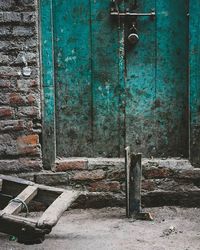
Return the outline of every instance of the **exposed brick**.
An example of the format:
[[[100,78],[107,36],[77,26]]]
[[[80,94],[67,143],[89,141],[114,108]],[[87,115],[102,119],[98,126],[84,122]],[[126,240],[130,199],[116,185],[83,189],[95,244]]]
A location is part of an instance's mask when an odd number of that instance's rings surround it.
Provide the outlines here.
[[[3,78],[7,77],[20,76],[21,74],[21,69],[18,67],[17,67],[1,66],[0,69],[0,77],[5,77]]]
[[[115,167],[117,168],[109,168],[107,175],[107,178],[111,180],[125,180],[125,168],[123,167],[124,168],[120,167]]]
[[[17,89],[21,91],[27,91],[31,89],[31,88],[35,88],[38,87],[38,81],[34,80],[26,80],[22,79],[24,80],[18,80],[17,83]]]
[[[94,192],[98,192],[102,191],[107,192],[120,192],[120,188],[121,186],[119,182],[115,181],[98,181],[100,182],[95,182],[91,183],[89,187],[88,188],[89,191]]]
[[[39,138],[40,137],[36,134],[31,135],[23,136],[17,138],[17,150],[19,154],[26,155],[38,155],[39,157],[40,153]]]
[[[30,36],[34,35],[34,32],[32,27],[21,26],[17,26],[13,28],[12,35],[17,36],[24,36],[22,37]]]
[[[151,167],[149,168],[144,168],[143,171],[143,176],[146,178],[151,178],[149,179],[156,178],[167,178],[173,175],[174,171],[172,169],[168,168],[161,168],[155,167]]]
[[[36,21],[36,17],[35,12],[24,12],[26,13],[22,13],[23,18],[22,19],[24,23],[34,23]]]
[[[33,145],[37,145],[39,142],[39,136],[36,134],[33,134],[29,135],[25,135],[17,138],[18,145],[24,146]]]
[[[146,191],[154,191],[156,188],[155,182],[152,180],[143,180],[142,183],[142,189]]]
[[[11,8],[13,5],[14,7],[15,1],[13,0],[5,0],[7,1],[3,0],[0,0],[0,9],[3,10],[7,10]]]
[[[24,129],[26,129],[24,128],[28,125],[24,122],[26,121],[20,120],[3,120],[1,121],[0,122],[0,131],[6,132],[9,131],[20,131]]]
[[[9,105],[9,96],[6,94],[2,92],[0,92],[0,105]]]
[[[0,41],[0,51],[5,51],[6,50],[8,46],[8,42],[6,41]]]
[[[17,42],[12,40],[2,41],[0,41],[0,51],[4,52],[7,51],[7,52],[14,51],[31,51],[35,53],[36,53],[37,44],[37,40],[35,38],[29,37],[23,37],[22,36],[21,41],[19,37]]]
[[[15,106],[23,106],[26,102],[25,98],[23,97],[18,93],[11,93],[10,96],[9,101],[10,99],[10,105]]]
[[[100,180],[105,178],[105,173],[106,175],[105,171],[101,170],[95,170],[91,171],[80,171],[74,174],[75,175],[71,177],[71,180],[80,181],[91,181]]]
[[[23,66],[25,62],[29,64],[32,63],[30,64],[36,63],[36,54],[31,52],[26,52],[22,51],[24,52],[19,52],[16,58],[14,59],[12,60],[14,60],[13,64],[23,64]]]
[[[0,12],[0,22],[3,23],[14,22],[18,22],[22,21],[22,17],[21,13],[17,12],[13,12],[13,11],[11,12]]]
[[[8,80],[0,79],[0,88],[3,89],[7,89],[11,87],[11,82]]]
[[[14,156],[18,154],[17,149],[16,141],[14,140],[10,134],[0,134],[0,152],[1,160],[5,155],[5,157],[10,156]]]
[[[0,36],[7,36],[11,34],[11,27],[7,26],[8,27],[4,26],[0,28]]]
[[[47,172],[43,172],[41,173],[35,174],[35,182],[40,184],[49,185],[68,185],[69,179],[67,174],[65,173],[57,173]]]
[[[61,172],[69,170],[83,170],[87,169],[88,163],[88,161],[84,159],[80,160],[79,158],[79,160],[75,159],[66,159],[62,160],[58,160],[56,161],[54,170],[58,172]]]
[[[11,57],[10,57],[4,53],[0,53],[0,64],[4,64],[5,65],[10,64],[11,60],[12,61]]]
[[[12,108],[10,107],[0,107],[0,117],[11,117],[13,114],[14,113]]]
[[[19,1],[19,5],[22,5],[22,7],[31,7],[35,8],[35,0],[17,0]]]
[[[36,107],[33,107],[30,106],[26,107],[19,107],[17,113],[16,111],[16,116],[21,118],[22,117],[37,118],[39,119],[41,114],[40,111],[40,109]]]
[[[174,178],[183,179],[198,180],[200,180],[200,169],[196,168],[197,169],[185,170],[177,170],[176,172],[173,176]]]
[[[33,160],[25,158],[18,158],[20,159],[12,160],[0,160],[0,173],[3,174],[18,173],[29,172],[33,172],[40,171],[42,168],[42,163],[40,159],[35,159]]]

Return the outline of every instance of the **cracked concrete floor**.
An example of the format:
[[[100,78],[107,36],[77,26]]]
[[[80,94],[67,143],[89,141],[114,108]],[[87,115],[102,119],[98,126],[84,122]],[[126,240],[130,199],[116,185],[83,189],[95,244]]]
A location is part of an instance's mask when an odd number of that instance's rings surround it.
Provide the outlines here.
[[[132,221],[126,218],[125,217],[125,210],[121,208],[106,208],[98,210],[91,209],[85,210],[73,210],[66,212],[54,229],[51,234],[46,236],[46,240],[42,244],[38,245],[27,246],[21,245],[16,242],[9,241],[9,236],[0,233],[0,249],[13,250],[87,250],[159,250],[200,250],[200,208],[160,207],[162,208],[150,208],[145,210],[152,213],[155,221]],[[32,214],[33,218],[39,214]]]

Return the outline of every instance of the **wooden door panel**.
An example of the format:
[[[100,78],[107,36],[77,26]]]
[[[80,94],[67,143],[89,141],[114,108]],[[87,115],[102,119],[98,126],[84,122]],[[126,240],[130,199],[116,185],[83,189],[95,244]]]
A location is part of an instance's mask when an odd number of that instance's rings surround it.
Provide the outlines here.
[[[120,109],[120,99],[123,89],[121,89],[121,84],[123,84],[123,78],[121,83],[120,82],[119,60],[120,54],[120,46],[124,46],[119,42],[122,31],[121,27],[118,23],[118,20],[114,20],[111,18],[109,13],[110,9],[110,0],[91,0],[91,27],[92,49],[92,84],[93,106],[93,148],[94,156],[115,157],[119,157],[121,153],[120,147],[124,147],[123,124],[121,123],[120,116],[123,116],[123,112]]]
[[[156,60],[156,20],[149,17],[138,17],[136,22],[139,36],[139,42],[135,45],[127,45],[126,52],[126,144],[132,146],[132,150],[135,152],[141,152],[145,155],[151,155],[155,150],[155,116],[153,108],[155,104],[156,78],[155,72]],[[137,10],[134,12],[150,12],[155,6],[155,0],[141,0],[137,2]],[[128,1],[129,6],[132,1]]]
[[[163,154],[173,156],[179,156],[177,155],[188,157],[188,144],[189,140],[188,135],[188,14],[188,1],[178,0],[177,1],[170,0],[166,1],[156,1],[156,12],[157,10],[156,27],[157,38],[156,47],[157,50],[156,55],[156,97],[155,102],[158,104],[155,110],[156,116],[156,124],[157,154]]]
[[[153,8],[156,12],[156,18],[153,20],[147,17],[139,17],[137,21],[140,42],[126,53],[127,59],[127,77],[126,86],[129,96],[127,96],[126,117],[126,141],[127,145],[132,145],[133,150],[141,152],[147,156],[188,156],[188,60],[188,1],[176,1],[170,0],[164,1],[137,1],[138,5],[138,11],[143,12],[148,12]]]
[[[57,155],[69,157],[72,156],[92,156],[92,137],[91,96],[92,89],[91,82],[91,45],[90,22],[90,0],[75,0],[71,1],[61,0],[54,0],[53,12],[54,14],[54,36],[55,70],[56,105],[56,137]]]

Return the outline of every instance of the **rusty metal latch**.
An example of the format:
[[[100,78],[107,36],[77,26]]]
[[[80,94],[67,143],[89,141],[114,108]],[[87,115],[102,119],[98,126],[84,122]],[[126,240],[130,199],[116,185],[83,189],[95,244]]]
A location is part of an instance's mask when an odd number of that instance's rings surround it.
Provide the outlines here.
[[[135,17],[146,16],[155,17],[156,15],[155,11],[154,11],[147,13],[143,13],[129,12],[130,11],[124,12],[119,12],[115,10],[111,9],[110,15],[113,16],[128,17]]]
[[[122,0],[111,0],[111,9],[110,14],[111,16],[126,17],[136,17],[134,18],[146,16],[153,17],[157,16],[156,15],[155,11],[153,9],[151,12],[145,13],[130,12],[128,8],[125,12],[120,12],[119,7],[120,2],[122,2]]]

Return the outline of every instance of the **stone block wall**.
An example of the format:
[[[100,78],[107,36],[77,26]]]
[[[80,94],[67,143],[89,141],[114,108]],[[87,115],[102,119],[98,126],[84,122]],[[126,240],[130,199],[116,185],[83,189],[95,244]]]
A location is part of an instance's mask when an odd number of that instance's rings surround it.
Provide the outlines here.
[[[39,67],[38,60],[39,56],[38,49],[38,23],[37,0],[0,0],[0,173],[26,172],[33,171],[39,171],[41,168],[41,148],[40,144],[41,124],[41,110],[40,106],[41,94],[39,76]]]
[[[108,159],[100,158],[92,159],[72,158],[57,160],[55,165],[53,171],[43,171],[36,173],[25,173],[19,174],[19,176],[31,181],[41,184],[60,187],[68,189],[74,189],[82,191],[82,195],[74,206],[84,208],[90,207],[99,208],[107,206],[125,206],[125,164],[124,159]],[[200,169],[194,168],[188,160],[170,158],[168,159],[143,159],[142,164],[143,169],[142,180],[142,202],[143,206],[156,206],[175,205],[200,207]]]

